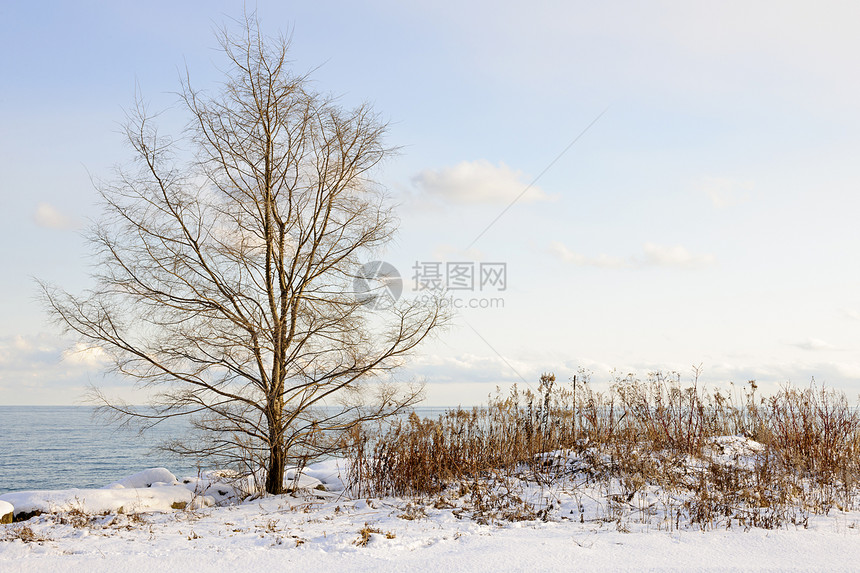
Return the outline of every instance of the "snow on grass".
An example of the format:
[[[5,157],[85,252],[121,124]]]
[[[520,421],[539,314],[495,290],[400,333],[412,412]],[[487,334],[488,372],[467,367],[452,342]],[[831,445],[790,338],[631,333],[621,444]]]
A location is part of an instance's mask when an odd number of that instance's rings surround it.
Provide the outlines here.
[[[813,521],[808,530],[694,531],[660,531],[652,527],[619,532],[614,523],[592,520],[538,521],[480,525],[469,519],[458,519],[452,509],[421,505],[421,512],[408,512],[405,500],[319,500],[313,494],[271,497],[240,505],[140,516],[104,516],[78,527],[46,514],[27,523],[35,541],[13,540],[0,544],[0,571],[80,570],[137,572],[163,567],[175,571],[307,570],[386,571],[491,571],[668,569],[673,570],[781,570],[796,569],[849,570],[860,556],[860,535],[855,525],[860,516],[840,515]],[[11,531],[22,524],[2,526]]]
[[[704,449],[705,453],[712,462],[729,467],[738,467],[750,470],[755,468],[756,460],[765,450],[765,446],[748,438],[739,436],[719,436],[708,439]]]
[[[43,514],[24,522],[0,526],[0,571],[149,571],[161,568],[176,571],[324,570],[367,571],[434,571],[637,570],[852,570],[860,557],[860,513],[833,510],[827,515],[811,515],[803,525],[790,525],[774,530],[733,526],[729,529],[706,529],[667,519],[659,512],[662,492],[646,489],[627,500],[621,483],[617,490],[576,478],[549,483],[510,477],[419,499],[351,498],[343,486],[343,460],[332,460],[307,467],[297,483],[295,470],[287,475],[299,487],[291,494],[230,503],[226,489],[231,477],[227,472],[205,472],[195,478],[171,479],[151,469],[116,483],[151,486],[79,491],[79,501],[69,510]],[[196,496],[220,488],[225,505],[143,513],[105,511],[98,498],[145,491],[182,490]],[[756,449],[739,439],[715,441],[728,463]],[[65,499],[56,492],[17,492],[32,502]],[[499,519],[501,510],[521,511],[519,522]],[[521,501],[506,508],[501,505],[503,494]],[[575,466],[580,462],[567,458],[564,463]]]

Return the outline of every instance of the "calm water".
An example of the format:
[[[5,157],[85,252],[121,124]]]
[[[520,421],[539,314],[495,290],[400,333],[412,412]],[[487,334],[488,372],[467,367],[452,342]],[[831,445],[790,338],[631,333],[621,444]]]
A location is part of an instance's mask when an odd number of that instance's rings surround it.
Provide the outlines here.
[[[20,490],[101,487],[138,471],[151,467],[165,467],[175,473],[195,475],[194,465],[155,450],[155,446],[185,429],[186,422],[171,420],[141,436],[136,431],[120,429],[93,415],[93,408],[86,406],[0,406],[0,493]]]
[[[42,489],[86,488],[101,487],[141,470],[153,467],[165,467],[180,477],[197,474],[196,466],[189,461],[174,457],[154,447],[170,438],[180,435],[187,429],[187,422],[180,420],[169,420],[141,436],[136,431],[120,429],[93,415],[93,408],[86,406],[0,406],[0,494],[12,491]],[[445,411],[445,408],[415,408],[420,416],[435,416]]]

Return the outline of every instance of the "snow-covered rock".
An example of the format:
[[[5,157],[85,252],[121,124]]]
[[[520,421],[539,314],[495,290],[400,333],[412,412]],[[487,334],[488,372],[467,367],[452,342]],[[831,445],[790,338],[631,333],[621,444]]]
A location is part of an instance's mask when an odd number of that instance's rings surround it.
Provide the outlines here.
[[[288,472],[285,476],[284,485],[286,490],[311,489],[324,488],[322,481],[316,478],[310,476],[305,473],[298,474],[294,471],[292,472]]]
[[[344,465],[344,460],[333,459],[317,463],[305,468],[298,474],[297,468],[288,468],[285,473],[284,485],[287,490],[310,489],[317,489],[332,492],[343,491],[345,487],[341,477],[346,472],[340,467]]]
[[[197,477],[186,477],[181,480],[183,486],[198,495],[203,495],[212,499],[217,506],[241,501],[257,490],[253,483],[253,478],[243,477],[236,473],[228,470],[209,470],[200,472]]]
[[[0,501],[0,524],[11,523],[13,519],[14,509],[13,505],[6,501]]]
[[[111,484],[106,487],[109,489],[134,488],[142,488],[156,486],[166,486],[178,484],[176,477],[168,470],[164,468],[151,468],[139,472]]]
[[[346,476],[344,460],[333,459],[320,462],[304,469],[303,475],[319,480],[327,491],[343,491],[345,487],[341,476]]]

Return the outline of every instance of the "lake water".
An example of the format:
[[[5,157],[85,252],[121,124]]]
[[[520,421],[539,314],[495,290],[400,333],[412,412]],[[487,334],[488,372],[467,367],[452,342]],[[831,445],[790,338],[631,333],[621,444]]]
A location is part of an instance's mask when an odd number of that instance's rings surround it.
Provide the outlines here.
[[[120,429],[93,415],[93,408],[85,406],[0,406],[0,493],[22,490],[102,487],[140,470],[152,467],[166,467],[175,473],[196,475],[194,465],[153,450],[155,446],[186,428],[186,422],[171,420],[142,436],[135,431]]]
[[[180,419],[168,420],[141,436],[136,431],[120,429],[93,415],[93,408],[86,406],[0,406],[0,494],[12,491],[43,489],[88,488],[101,487],[141,470],[153,467],[165,467],[178,476],[196,475],[197,469],[192,460],[178,458],[156,449],[157,445],[173,437],[180,436],[188,429],[187,422]],[[415,408],[420,416],[435,416],[445,411],[445,408]]]

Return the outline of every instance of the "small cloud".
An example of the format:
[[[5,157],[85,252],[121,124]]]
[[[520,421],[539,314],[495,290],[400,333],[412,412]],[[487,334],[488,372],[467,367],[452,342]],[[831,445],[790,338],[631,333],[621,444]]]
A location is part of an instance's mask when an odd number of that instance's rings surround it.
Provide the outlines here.
[[[54,339],[46,335],[32,336],[27,337],[20,335],[0,338],[0,377],[7,372],[13,372],[19,369],[42,367],[57,364],[59,357],[58,347]]]
[[[480,261],[484,259],[484,254],[479,250],[475,248],[465,249],[459,248],[449,244],[441,244],[436,246],[432,253],[432,261]]]
[[[108,364],[110,359],[107,353],[101,348],[88,346],[82,343],[78,342],[74,346],[63,351],[62,357],[65,362],[92,368],[103,368]]]
[[[708,254],[694,254],[690,252],[682,246],[663,246],[652,243],[647,243],[643,246],[644,258],[641,263],[648,266],[674,267],[687,269],[696,268],[712,265],[715,261],[715,256]]]
[[[76,219],[61,212],[52,205],[46,202],[40,202],[37,206],[33,216],[34,222],[38,225],[45,228],[61,230],[67,230],[79,228],[79,224]]]
[[[504,382],[521,383],[525,381],[527,385],[537,380],[543,366],[512,358],[505,358],[490,354],[481,356],[468,353],[462,353],[455,356],[431,355],[416,356],[407,368],[409,373],[436,383],[460,384],[465,380],[473,382],[498,384]]]
[[[709,197],[713,205],[719,209],[736,206],[746,202],[750,199],[750,192],[753,188],[752,182],[736,180],[728,178],[716,178],[710,177],[702,180],[698,187],[703,192]]]
[[[838,350],[838,348],[822,340],[813,338],[807,338],[806,340],[794,343],[790,345],[804,350],[813,351]]]
[[[844,317],[854,320],[860,321],[860,311],[854,309],[850,309],[844,308],[839,310]]]
[[[556,241],[551,243],[548,250],[550,254],[563,261],[578,266],[589,266],[603,268],[620,268],[625,266],[629,266],[629,263],[619,258],[601,254],[596,257],[589,257],[573,251],[562,243]]]
[[[486,160],[469,161],[464,161],[454,166],[433,170],[425,170],[412,178],[412,184],[425,193],[454,203],[465,204],[506,204],[518,199],[524,202],[544,201],[554,199],[536,186],[528,187],[528,182],[523,179],[523,172],[512,169],[503,163],[495,165]]]
[[[112,395],[134,404],[146,403],[149,398],[148,391],[135,389],[117,376],[102,376],[111,362],[106,352],[47,333],[0,336],[0,403],[5,405],[60,404],[80,403],[85,397],[88,387],[96,380]]]
[[[589,266],[603,268],[637,268],[658,266],[688,269],[701,268],[713,264],[716,260],[714,256],[709,254],[694,254],[681,246],[662,246],[647,242],[643,247],[643,257],[631,256],[625,259],[602,254],[595,257],[589,257],[573,251],[562,243],[557,241],[551,243],[548,249],[549,253],[564,262],[579,266]]]

